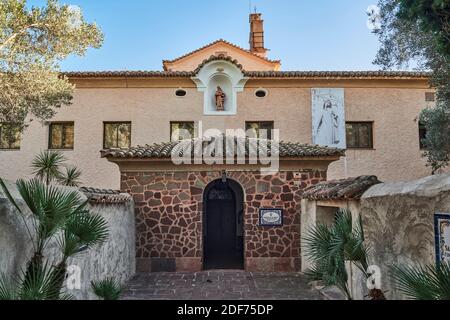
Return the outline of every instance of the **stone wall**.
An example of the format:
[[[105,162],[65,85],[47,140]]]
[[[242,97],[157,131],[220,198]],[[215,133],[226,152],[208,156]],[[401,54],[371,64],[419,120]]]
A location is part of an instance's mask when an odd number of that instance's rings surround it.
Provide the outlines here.
[[[202,232],[203,193],[206,186],[211,182],[222,177],[222,172],[123,172],[121,179],[121,189],[132,194],[136,204],[137,242],[137,270],[142,272],[161,271],[197,271],[202,270],[203,243]],[[228,177],[240,183],[244,191],[244,233],[245,268],[249,271],[300,271],[300,216],[301,204],[300,193],[306,187],[326,179],[326,172],[307,170],[294,175],[294,172],[281,172],[273,176],[263,176],[258,172],[242,171],[228,173]],[[284,208],[284,227],[259,227],[258,222],[259,208]]]
[[[77,290],[69,290],[68,292],[78,299],[96,299],[90,289],[90,280],[101,280],[107,277],[113,277],[123,284],[135,274],[135,230],[134,205],[133,200],[126,203],[118,204],[91,204],[88,209],[95,214],[99,214],[107,220],[109,227],[109,237],[105,243],[77,256],[69,260],[68,265],[79,267],[81,274],[81,288]],[[31,214],[12,183],[7,183],[9,189],[17,200],[24,212],[24,217],[16,210],[0,190],[0,272],[9,277],[19,274],[32,254],[33,250],[29,235],[25,226],[24,219],[29,226],[32,221]],[[57,261],[60,256],[60,248],[54,240],[48,246],[45,252],[45,257],[51,262]]]
[[[433,176],[411,182],[387,183],[374,186],[365,193],[361,202],[361,214],[363,219],[366,239],[372,250],[372,255],[369,260],[370,264],[378,265],[381,269],[382,283],[382,289],[387,291],[387,298],[392,299],[400,299],[404,298],[401,293],[397,291],[390,275],[392,265],[429,265],[435,264],[435,249],[434,214],[438,212],[450,212],[450,174],[443,175]]]

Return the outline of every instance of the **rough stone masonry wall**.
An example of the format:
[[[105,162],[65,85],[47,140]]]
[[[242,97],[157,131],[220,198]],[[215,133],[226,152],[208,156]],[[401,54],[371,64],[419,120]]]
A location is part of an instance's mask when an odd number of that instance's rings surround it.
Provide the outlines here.
[[[99,204],[89,205],[89,210],[95,214],[99,214],[107,220],[109,228],[109,236],[106,242],[87,251],[68,261],[68,265],[79,267],[81,272],[81,288],[66,291],[77,299],[96,299],[90,287],[90,280],[102,280],[108,277],[113,277],[123,284],[135,274],[135,222],[133,200],[125,204]],[[20,273],[28,260],[32,256],[33,248],[22,217],[0,190],[0,274],[4,274],[9,278]],[[61,251],[56,241],[51,241],[43,254],[51,264],[60,260]],[[27,208],[17,191],[13,183],[7,183],[9,189],[24,212],[24,217],[27,224],[31,225],[32,214]]]
[[[126,172],[121,175],[121,189],[134,195],[137,230],[137,270],[141,272],[170,271],[202,271],[202,251],[203,245],[202,228],[203,193],[206,185],[222,176],[221,172]],[[293,172],[281,172],[273,176],[263,176],[258,172],[229,172],[228,177],[240,183],[244,191],[244,233],[245,266],[247,271],[300,271],[300,218],[301,204],[300,193],[305,188],[326,179],[326,171],[302,171],[296,179]],[[258,227],[259,208],[284,208],[284,227]]]

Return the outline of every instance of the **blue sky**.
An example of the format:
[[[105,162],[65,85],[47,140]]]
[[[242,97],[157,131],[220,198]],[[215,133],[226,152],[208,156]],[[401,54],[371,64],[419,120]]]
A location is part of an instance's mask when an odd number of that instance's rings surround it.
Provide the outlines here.
[[[203,0],[63,0],[62,2],[80,6],[88,20],[97,22],[105,34],[105,41],[102,48],[89,50],[85,57],[71,57],[62,63],[63,70],[162,70],[162,59],[172,59],[220,38],[225,39],[248,49],[249,26],[248,22],[249,0],[225,0],[221,1]],[[371,33],[366,24],[367,18],[365,11],[369,5],[376,4],[376,0],[252,0],[264,17],[266,46],[270,49],[269,58],[282,60],[282,70],[375,70],[379,68],[372,63],[379,46],[377,37]],[[29,0],[29,5],[42,5],[45,0]]]

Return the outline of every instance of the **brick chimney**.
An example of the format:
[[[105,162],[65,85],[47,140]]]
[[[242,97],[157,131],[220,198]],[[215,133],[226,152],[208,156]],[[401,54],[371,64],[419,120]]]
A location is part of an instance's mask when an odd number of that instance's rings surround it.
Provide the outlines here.
[[[250,14],[250,51],[260,56],[265,57],[268,50],[264,47],[264,20],[262,20],[262,14],[258,13],[253,13],[255,14]]]

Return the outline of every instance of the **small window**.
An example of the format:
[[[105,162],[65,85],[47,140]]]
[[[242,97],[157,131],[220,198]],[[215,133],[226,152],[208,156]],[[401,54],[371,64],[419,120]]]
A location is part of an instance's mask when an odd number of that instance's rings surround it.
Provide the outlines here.
[[[177,89],[175,93],[177,97],[185,97],[187,93],[186,91],[182,89]]]
[[[131,122],[108,122],[104,124],[104,149],[117,148],[131,148]]]
[[[249,137],[253,138],[257,138],[272,139],[272,131],[274,128],[274,122],[272,121],[258,121],[256,122],[246,122],[246,132]]]
[[[70,150],[74,148],[74,122],[65,122],[63,123],[51,123],[49,127],[49,149],[60,149],[62,150],[66,149]]]
[[[172,122],[170,123],[171,135],[171,141],[178,141],[191,139],[196,137],[195,123],[193,122]]]
[[[255,91],[255,93],[256,97],[261,98],[263,98],[267,96],[267,90],[263,89],[259,89]]]
[[[19,150],[20,148],[20,140],[21,136],[20,129],[17,125],[8,123],[0,123],[0,149],[7,150]]]
[[[435,100],[435,93],[433,92],[426,92],[425,94],[425,98],[426,102],[434,102]]]
[[[347,148],[362,149],[373,149],[373,122],[346,122]]]
[[[419,122],[419,141],[420,149],[422,150],[426,149],[425,138],[426,140],[427,132],[426,125],[421,122]]]

